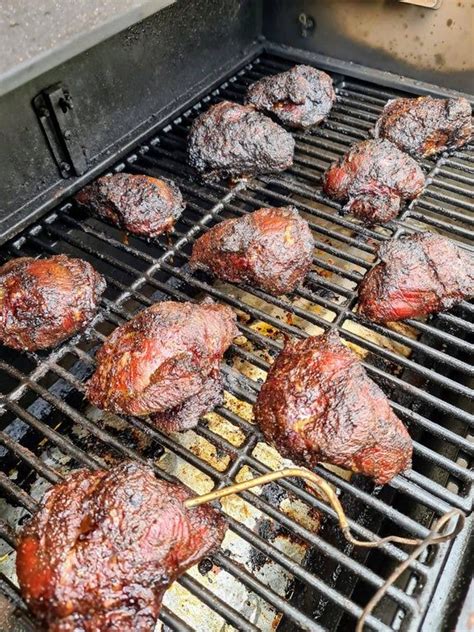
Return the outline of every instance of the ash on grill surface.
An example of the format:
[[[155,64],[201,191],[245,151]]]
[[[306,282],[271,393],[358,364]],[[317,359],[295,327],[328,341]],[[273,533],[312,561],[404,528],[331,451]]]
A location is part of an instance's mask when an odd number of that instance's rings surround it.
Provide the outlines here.
[[[387,101],[407,94],[348,77],[335,76],[337,100],[326,121],[309,135],[295,131],[296,147],[294,165],[283,174],[261,176],[232,188],[218,184],[196,184],[193,171],[186,163],[186,139],[196,115],[223,99],[243,102],[248,86],[262,77],[288,70],[295,62],[265,54],[228,79],[199,104],[187,111],[116,166],[115,170],[172,179],[180,187],[187,205],[172,234],[149,241],[130,235],[125,243],[121,231],[66,203],[0,251],[1,258],[66,253],[88,259],[109,282],[97,323],[85,337],[78,336],[51,353],[26,354],[0,348],[0,388],[3,393],[0,440],[2,457],[3,527],[2,572],[14,582],[13,527],[33,510],[50,483],[77,466],[102,467],[130,458],[150,458],[156,475],[185,483],[198,493],[285,465],[281,455],[265,444],[253,422],[252,405],[270,364],[281,349],[286,336],[301,338],[334,329],[358,355],[368,373],[388,395],[395,414],[407,425],[414,440],[413,468],[382,488],[322,463],[315,471],[339,488],[354,534],[364,540],[389,533],[425,537],[434,518],[454,505],[470,512],[473,503],[472,464],[471,366],[473,306],[464,301],[450,311],[425,321],[410,321],[387,326],[363,322],[356,313],[358,284],[375,262],[377,246],[391,237],[410,230],[427,230],[448,236],[467,249],[472,249],[472,178],[474,171],[474,151],[471,144],[441,159],[421,162],[430,182],[421,196],[385,227],[369,228],[349,216],[340,216],[341,205],[320,193],[320,175],[355,142],[366,139]],[[192,628],[220,632],[224,626],[254,632],[280,630],[349,630],[372,595],[407,552],[394,545],[369,553],[348,549],[325,502],[288,480],[270,487],[223,499],[222,510],[231,523],[223,547],[213,558],[213,568],[203,576],[194,566],[165,593],[161,619],[170,629],[187,632]],[[95,353],[110,332],[141,309],[161,300],[202,300],[206,295],[232,307],[238,315],[240,333],[221,368],[226,388],[224,404],[188,432],[167,436],[141,418],[117,418],[89,406],[84,396],[84,382],[93,373]],[[273,297],[259,290],[231,286],[188,269],[194,240],[222,219],[241,217],[261,207],[295,205],[310,225],[315,241],[312,270],[291,298]],[[375,630],[419,630],[441,573],[457,573],[449,545],[412,564],[410,571],[389,592],[368,622]],[[258,530],[263,520],[271,520],[280,534],[270,541]],[[0,589],[14,598],[15,589],[3,579]]]

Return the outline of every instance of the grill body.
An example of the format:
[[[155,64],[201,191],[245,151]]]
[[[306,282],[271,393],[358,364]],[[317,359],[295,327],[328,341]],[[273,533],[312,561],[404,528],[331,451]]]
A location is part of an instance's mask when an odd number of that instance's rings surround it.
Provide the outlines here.
[[[472,553],[468,545],[473,530],[472,421],[472,306],[465,301],[448,313],[391,328],[363,323],[354,311],[359,281],[375,261],[377,245],[392,236],[415,230],[430,230],[449,236],[472,250],[472,182],[474,151],[472,145],[438,159],[423,160],[422,167],[429,178],[428,188],[397,220],[382,228],[368,229],[340,213],[340,206],[322,197],[318,180],[323,170],[355,141],[366,138],[385,102],[394,96],[425,93],[443,94],[446,90],[305,51],[254,40],[261,16],[245,3],[222,3],[227,7],[215,29],[238,29],[219,68],[203,55],[192,67],[206,73],[179,102],[170,103],[171,86],[165,86],[157,117],[123,122],[128,138],[120,137],[84,176],[52,184],[32,217],[31,209],[10,227],[0,252],[0,263],[13,257],[66,253],[89,260],[107,278],[108,286],[98,318],[87,331],[49,352],[22,354],[0,346],[1,553],[0,593],[9,625],[35,629],[18,594],[13,570],[15,531],[35,508],[44,491],[76,466],[98,467],[129,458],[149,461],[159,476],[184,482],[198,494],[283,465],[283,460],[264,443],[252,420],[251,407],[269,364],[281,348],[285,335],[303,337],[335,328],[359,355],[370,375],[388,395],[397,414],[406,423],[415,442],[413,469],[381,489],[362,478],[322,465],[316,471],[339,488],[355,534],[363,538],[394,533],[424,538],[435,518],[455,506],[469,514],[465,529],[455,542],[444,544],[420,558],[388,593],[367,623],[373,630],[448,630],[467,583]],[[161,616],[162,624],[173,630],[351,630],[366,602],[407,552],[391,544],[372,552],[351,549],[339,534],[332,511],[295,481],[285,481],[222,502],[222,508],[231,522],[222,548],[209,563],[193,568],[168,591]],[[139,310],[161,299],[201,301],[206,296],[230,305],[238,313],[241,336],[231,348],[222,366],[226,391],[225,404],[203,420],[197,429],[180,435],[166,436],[143,419],[123,419],[94,410],[83,397],[84,383],[93,371],[95,353],[107,334]],[[248,83],[303,61],[332,73],[339,99],[327,121],[311,135],[295,133],[297,147],[294,166],[283,174],[253,178],[234,187],[197,183],[185,161],[186,136],[193,119],[211,104],[222,99],[241,101]],[[295,204],[310,223],[316,243],[313,271],[291,299],[270,297],[261,291],[227,285],[189,271],[188,260],[194,240],[218,221],[247,213],[262,206]],[[149,241],[128,235],[78,210],[68,196],[95,175],[107,169],[172,178],[182,190],[188,206],[172,236]],[[228,27],[233,4],[247,24]],[[168,20],[177,7],[169,7],[159,19]],[[11,236],[26,221],[30,226]],[[44,172],[55,171],[52,160]]]

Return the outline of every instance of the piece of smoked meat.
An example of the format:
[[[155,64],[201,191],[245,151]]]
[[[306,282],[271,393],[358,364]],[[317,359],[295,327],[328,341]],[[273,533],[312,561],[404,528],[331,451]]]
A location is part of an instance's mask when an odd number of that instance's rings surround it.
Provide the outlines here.
[[[448,309],[462,300],[474,297],[474,257],[446,237],[426,232],[405,235],[381,244],[378,254],[381,261],[366,274],[359,288],[359,312],[370,320],[382,323],[418,317]]]
[[[314,241],[308,224],[292,206],[280,208],[263,208],[238,218],[223,221],[209,230],[194,243],[190,264],[192,268],[200,268],[220,279],[234,283],[246,283],[275,295],[279,295],[292,292],[303,279],[311,268]]]
[[[188,428],[191,419],[180,413],[179,407],[185,405],[188,412],[192,410],[195,426],[206,404],[215,400],[209,379],[214,378],[213,389],[217,388],[215,378],[222,356],[238,333],[235,314],[228,306],[210,303],[196,304],[169,301],[158,303],[140,312],[129,321],[116,329],[108,338],[98,353],[96,371],[87,385],[88,400],[99,408],[112,412],[141,416],[156,413],[167,413],[163,417],[167,430],[180,430]],[[173,420],[170,416],[174,408],[176,414]]]
[[[201,416],[208,412],[213,410],[216,406],[222,405],[224,401],[223,392],[223,382],[219,367],[215,367],[211,372],[209,376],[203,380],[202,387],[196,394],[191,396],[187,399],[177,406],[168,410],[150,415],[151,419],[158,428],[165,432],[171,432],[184,431],[195,427],[198,423]]]
[[[339,160],[330,166],[323,177],[323,191],[334,200],[348,201],[343,209],[367,224],[385,223],[396,217],[400,211],[402,203],[406,200],[412,200],[422,192],[425,184],[425,178],[423,172],[414,159],[386,140],[368,140],[355,145]]]
[[[266,381],[262,386],[254,410],[255,418],[265,437],[282,455],[304,466],[313,467],[320,462],[326,462],[372,477],[376,483],[385,484],[396,475],[411,466],[412,441],[404,425],[393,412],[384,393],[368,376],[356,355],[340,342],[338,335],[334,332],[321,336],[289,341],[270,369]]]
[[[151,468],[132,462],[125,462],[107,471],[77,470],[47,492],[38,511],[22,531],[19,537],[16,562],[17,574],[22,594],[31,610],[49,632],[153,632],[165,591],[176,578],[219,546],[228,526],[220,513],[208,505],[187,509],[183,503],[190,495],[184,486],[156,479]]]
[[[282,171],[292,166],[295,142],[290,133],[262,113],[258,112],[250,105],[241,105],[227,101],[223,101],[213,106],[201,115],[193,122],[188,139],[188,163],[197,170],[206,180],[211,181],[229,177],[238,178],[258,174]]]
[[[297,65],[287,71],[263,78],[249,86],[247,93],[247,102],[256,107],[257,109],[274,115],[283,123],[293,128],[310,129],[323,121],[329,113],[336,98],[331,77],[324,72],[306,65]]]
[[[109,221],[118,227],[138,235],[153,237],[171,231],[177,218],[182,214],[185,206],[180,190],[172,181],[159,179],[144,175],[133,175],[125,173],[119,173],[99,178],[81,190],[75,197],[78,204],[87,208],[100,217]]]
[[[441,152],[457,148],[469,142],[472,133],[471,108],[469,101],[462,97],[443,99],[427,96],[416,98],[401,98],[390,100],[385,106],[375,126],[374,134],[378,138],[385,138],[393,143],[403,150],[420,159]]]
[[[37,259],[25,257],[10,260],[0,268],[0,343],[21,350],[37,350],[55,346],[84,328],[90,323],[97,311],[100,298],[106,286],[104,278],[86,261],[64,255],[57,255],[46,258]]]

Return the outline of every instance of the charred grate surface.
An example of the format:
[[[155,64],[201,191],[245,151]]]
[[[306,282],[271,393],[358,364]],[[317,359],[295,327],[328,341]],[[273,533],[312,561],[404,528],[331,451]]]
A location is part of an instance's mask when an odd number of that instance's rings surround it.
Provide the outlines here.
[[[197,493],[282,466],[283,461],[263,440],[252,422],[251,407],[269,364],[281,348],[285,335],[301,337],[335,328],[359,355],[369,373],[390,398],[395,411],[408,426],[415,442],[413,469],[382,489],[359,477],[321,466],[316,471],[338,487],[355,533],[366,539],[389,533],[426,537],[432,520],[454,506],[470,512],[473,500],[473,418],[471,413],[473,306],[465,301],[450,312],[425,320],[386,327],[366,323],[355,314],[357,284],[375,260],[377,244],[397,233],[426,229],[445,234],[472,249],[474,147],[470,146],[422,165],[430,180],[426,192],[390,225],[372,230],[340,214],[340,206],[321,195],[320,174],[355,141],[366,138],[386,100],[402,93],[336,74],[338,100],[327,122],[311,135],[296,132],[297,149],[294,167],[281,175],[256,178],[235,187],[198,184],[185,161],[185,141],[192,119],[211,104],[225,98],[241,102],[247,85],[260,77],[289,68],[293,62],[268,54],[255,60],[141,146],[114,170],[172,178],[182,189],[188,207],[171,236],[148,241],[125,234],[80,211],[70,202],[57,209],[0,250],[1,262],[15,256],[66,253],[87,259],[107,277],[108,288],[92,328],[50,352],[26,354],[0,347],[0,450],[2,456],[0,546],[0,598],[7,597],[15,617],[24,617],[25,607],[19,599],[14,576],[14,531],[32,512],[45,490],[76,466],[105,467],[126,458],[150,461],[159,476],[186,483]],[[361,609],[397,563],[407,556],[402,548],[390,545],[370,553],[353,550],[339,535],[332,511],[293,480],[223,500],[222,509],[230,520],[230,530],[219,553],[186,574],[168,591],[161,617],[164,627],[175,630],[323,630],[352,630]],[[170,437],[153,428],[146,419],[122,418],[96,411],[83,398],[83,384],[93,371],[95,352],[107,334],[139,310],[161,299],[200,300],[206,295],[230,305],[238,312],[241,336],[231,348],[222,367],[226,381],[226,404],[203,419],[196,430]],[[294,203],[310,223],[316,242],[314,269],[300,289],[290,298],[274,298],[251,288],[240,288],[212,280],[202,273],[190,274],[188,264],[193,241],[217,222],[266,206]],[[367,624],[375,630],[418,630],[452,545],[447,543],[418,561],[388,593]]]

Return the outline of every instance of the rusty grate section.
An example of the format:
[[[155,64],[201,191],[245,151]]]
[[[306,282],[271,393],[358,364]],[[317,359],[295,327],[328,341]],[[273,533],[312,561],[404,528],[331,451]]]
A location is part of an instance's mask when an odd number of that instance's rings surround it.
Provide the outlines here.
[[[470,512],[473,499],[472,453],[473,419],[471,413],[473,306],[465,301],[450,312],[422,321],[411,321],[387,327],[366,323],[355,314],[357,284],[374,262],[378,243],[403,231],[426,229],[445,234],[472,249],[474,149],[472,145],[438,160],[426,160],[422,165],[430,180],[426,192],[395,221],[383,228],[369,229],[340,213],[340,206],[321,195],[319,180],[322,171],[354,142],[366,138],[386,100],[402,93],[346,77],[336,76],[338,100],[327,122],[311,135],[298,133],[295,166],[283,175],[259,177],[233,187],[199,184],[185,162],[185,140],[192,119],[210,104],[224,98],[241,101],[247,85],[258,78],[291,67],[291,61],[267,54],[252,62],[144,144],[114,169],[173,178],[182,190],[188,207],[171,236],[148,241],[127,235],[81,212],[70,202],[57,209],[0,250],[1,261],[13,256],[67,253],[87,259],[107,277],[108,286],[98,317],[88,331],[48,353],[20,353],[0,347],[1,491],[0,598],[14,618],[28,619],[14,581],[14,531],[32,512],[45,490],[76,466],[106,467],[127,457],[150,462],[159,476],[184,482],[198,494],[284,465],[282,458],[264,443],[252,419],[252,405],[266,372],[286,336],[302,337],[334,328],[358,354],[372,378],[380,384],[415,440],[413,469],[381,488],[362,478],[322,464],[315,470],[339,489],[355,535],[366,538],[393,533],[425,537],[432,520],[454,506]],[[221,505],[231,524],[220,552],[189,571],[167,592],[160,625],[177,631],[269,630],[351,630],[362,608],[396,563],[406,558],[403,548],[391,545],[370,553],[353,550],[338,533],[332,510],[293,480],[224,499]],[[166,436],[143,419],[122,418],[95,410],[83,398],[83,384],[93,371],[94,355],[106,335],[139,310],[161,299],[200,300],[206,295],[231,305],[238,314],[241,335],[228,353],[222,367],[226,382],[226,404],[204,418],[196,430]],[[276,298],[251,288],[238,288],[189,271],[188,262],[194,239],[224,218],[236,217],[266,205],[295,204],[310,223],[316,242],[313,271],[291,298]],[[420,625],[452,545],[447,543],[413,564],[367,621],[376,630],[414,630]]]

